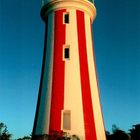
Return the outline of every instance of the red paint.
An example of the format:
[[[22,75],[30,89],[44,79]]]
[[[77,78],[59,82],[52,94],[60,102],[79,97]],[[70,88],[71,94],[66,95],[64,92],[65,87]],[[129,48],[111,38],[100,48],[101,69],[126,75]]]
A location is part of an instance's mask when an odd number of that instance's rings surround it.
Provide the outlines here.
[[[49,127],[50,133],[51,133],[55,131],[58,131],[58,133],[61,129],[61,110],[63,109],[64,105],[64,64],[65,66],[63,59],[63,46],[65,43],[65,30],[66,32],[65,26],[63,23],[63,12],[66,10],[59,10],[55,12],[55,17],[54,22],[55,20],[54,27],[54,50],[53,67],[53,73],[52,90],[51,108],[50,113],[50,129]]]
[[[92,103],[91,92],[89,78],[88,64],[87,55],[86,47],[89,47],[87,46],[86,45],[85,26],[84,12],[78,11],[78,9],[76,13],[77,15],[77,21],[78,39],[79,56],[80,62],[80,67],[81,85],[82,93],[83,111],[84,117],[85,135],[85,140],[97,140],[96,135],[95,125],[94,120],[93,110]]]

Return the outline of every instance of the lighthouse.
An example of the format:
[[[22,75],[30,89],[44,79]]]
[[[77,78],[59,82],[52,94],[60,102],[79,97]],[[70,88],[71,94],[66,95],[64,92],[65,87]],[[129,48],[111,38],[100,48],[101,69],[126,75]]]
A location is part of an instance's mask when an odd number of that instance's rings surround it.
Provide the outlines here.
[[[65,135],[71,138],[79,140],[106,140],[103,119],[99,95],[98,86],[93,48],[92,29],[92,22],[94,21],[96,14],[96,9],[92,0],[43,0],[42,3],[41,16],[45,24],[45,34],[44,51],[42,69],[39,92],[36,111],[32,136],[32,140],[55,140],[56,137],[62,137]]]

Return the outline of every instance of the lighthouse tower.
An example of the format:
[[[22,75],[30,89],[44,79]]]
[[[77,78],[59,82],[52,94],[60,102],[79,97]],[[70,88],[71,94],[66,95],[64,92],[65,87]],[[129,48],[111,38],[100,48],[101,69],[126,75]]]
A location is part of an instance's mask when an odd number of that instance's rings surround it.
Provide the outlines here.
[[[76,135],[80,140],[106,140],[103,120],[99,96],[97,80],[95,67],[95,63],[93,50],[92,31],[92,23],[96,15],[96,10],[94,4],[91,0],[43,0],[43,5],[41,11],[41,16],[44,21],[46,26],[45,33],[44,53],[40,86],[35,118],[33,130],[33,134],[32,139],[37,140],[55,140],[55,137],[63,135],[73,136],[73,139]]]

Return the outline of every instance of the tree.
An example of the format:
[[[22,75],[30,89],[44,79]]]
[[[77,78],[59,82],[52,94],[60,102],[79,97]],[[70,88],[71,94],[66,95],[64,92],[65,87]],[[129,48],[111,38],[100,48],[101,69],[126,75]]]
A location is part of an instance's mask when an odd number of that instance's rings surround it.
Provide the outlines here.
[[[41,140],[41,139],[46,140],[46,139],[49,140],[80,140],[80,138],[76,135],[75,134],[71,135],[70,133],[62,131],[58,131],[54,130],[50,132],[50,134],[41,135],[37,135],[35,136],[37,138],[33,138],[35,137],[33,135],[32,138],[32,140],[36,139]],[[23,139],[18,139],[21,140]]]
[[[128,134],[121,130],[117,130],[113,133],[112,138],[113,136],[113,140],[129,140],[130,138]]]
[[[138,125],[134,125],[133,124],[132,129],[128,130],[130,131],[130,133],[132,140],[140,140],[140,124],[136,124]]]
[[[106,134],[107,140],[130,140],[130,136],[124,131],[119,129],[116,125],[113,125],[112,128],[112,132],[114,133],[110,134],[107,130]]]
[[[25,136],[21,138],[16,139],[19,140],[31,140],[31,136]]]
[[[1,122],[0,125],[0,140],[10,140],[10,139],[12,135],[8,132],[7,127],[4,123]]]

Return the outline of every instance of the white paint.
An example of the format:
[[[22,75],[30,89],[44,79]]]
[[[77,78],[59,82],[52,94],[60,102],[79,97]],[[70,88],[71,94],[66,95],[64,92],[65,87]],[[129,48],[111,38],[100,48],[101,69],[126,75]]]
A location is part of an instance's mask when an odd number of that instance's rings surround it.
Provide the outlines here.
[[[48,27],[47,44],[47,54],[45,70],[45,75],[43,80],[41,102],[38,115],[36,134],[49,134],[50,110],[51,101],[52,83],[53,62],[54,30],[54,11],[62,9],[66,9],[69,14],[69,24],[66,24],[66,44],[62,45],[69,45],[70,51],[70,59],[67,60],[62,58],[62,61],[65,61],[65,66],[64,101],[64,110],[69,110],[71,114],[71,130],[64,130],[62,122],[63,116],[61,118],[61,129],[73,135],[74,134],[79,136],[81,140],[85,140],[85,136],[84,119],[83,112],[82,93],[81,88],[79,59],[78,44],[77,24],[76,17],[76,10],[82,10],[85,14],[85,21],[86,41],[88,61],[89,76],[90,82],[93,109],[95,122],[96,132],[97,136],[97,140],[106,140],[102,115],[99,96],[97,83],[95,67],[94,62],[92,46],[92,39],[90,25],[90,20],[94,20],[96,14],[96,10],[93,4],[86,0],[53,0],[49,1],[45,1],[45,6],[41,9],[45,8],[45,13],[43,17],[48,16],[49,19],[48,22],[49,29]]]
[[[47,51],[47,55],[50,55],[50,65],[48,66],[48,70],[50,66],[48,81],[49,81],[48,90],[48,97],[46,101],[46,110],[45,114],[46,113],[45,123],[44,127],[45,126],[43,131],[45,134],[49,134],[49,129],[50,115],[51,103],[52,87],[53,66],[54,50],[54,13],[51,13],[48,17],[49,21],[48,19],[48,29],[47,44],[48,49]],[[47,61],[49,61],[48,59]]]
[[[66,24],[66,44],[69,45],[70,45],[70,58],[69,60],[65,60],[65,78],[64,97],[64,110],[70,110],[71,112],[71,129],[70,131],[66,131],[73,135],[74,134],[80,136],[80,140],[84,140],[85,131],[84,130],[84,121],[83,114],[82,95],[81,87],[80,74],[79,61],[78,42],[77,27],[76,14],[76,10],[71,9],[67,9],[67,12],[69,12],[69,18],[70,16],[69,23],[70,24]]]
[[[52,13],[48,15],[48,23],[47,40],[47,45],[46,54],[45,67],[42,85],[41,99],[39,109],[38,118],[36,128],[36,132],[35,130],[36,135],[41,134],[47,134],[49,133],[49,129],[50,113],[51,98],[52,86],[52,81],[53,63],[53,56],[54,46],[53,48],[54,40],[54,13]]]
[[[93,57],[93,51],[91,31],[90,25],[91,23],[90,24],[90,19],[89,14],[88,16],[85,12],[85,25],[86,41],[87,51],[88,63],[89,75],[91,91],[92,100],[93,108],[95,123],[97,138],[97,140],[106,140],[104,126],[102,115],[102,111],[101,110],[99,94],[98,89],[97,81],[96,76],[96,72],[94,62],[95,64],[94,60],[95,61]]]
[[[45,4],[43,8],[44,8],[46,13],[45,14],[44,16],[48,14],[48,13],[56,10],[65,9],[70,9],[68,8],[73,9],[80,10],[87,13],[91,18],[92,22],[93,21],[96,15],[96,9],[93,3],[92,3],[87,0],[50,0],[43,3]]]

